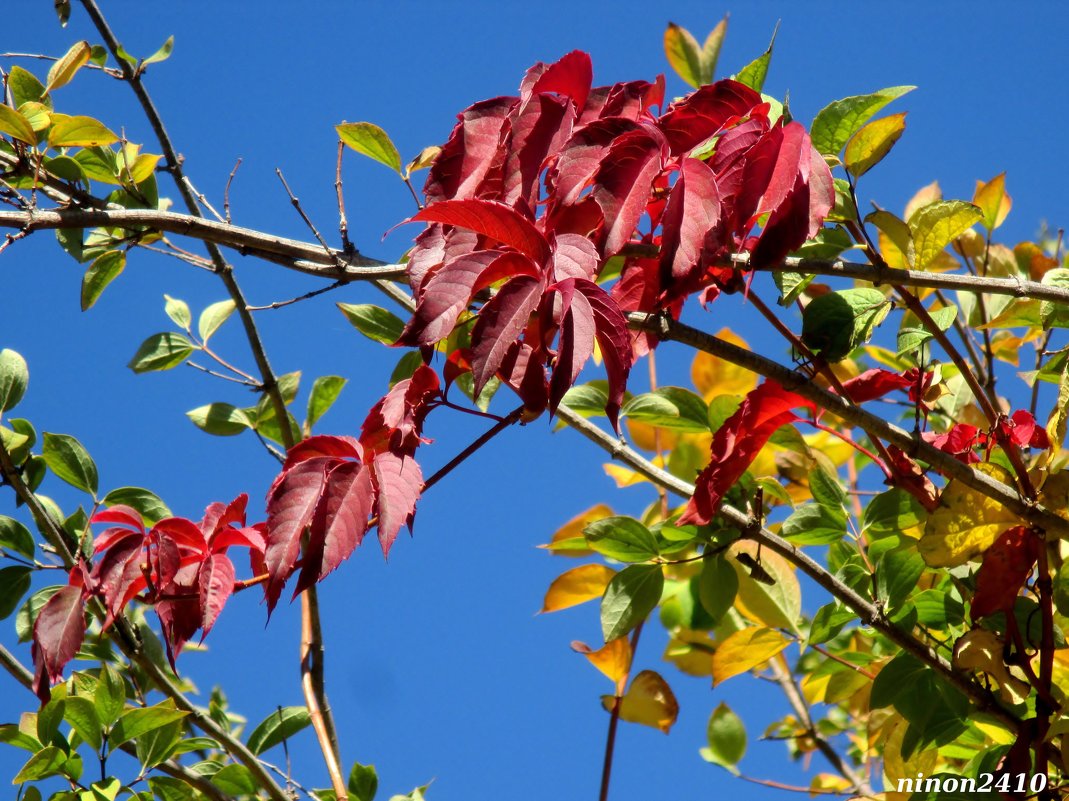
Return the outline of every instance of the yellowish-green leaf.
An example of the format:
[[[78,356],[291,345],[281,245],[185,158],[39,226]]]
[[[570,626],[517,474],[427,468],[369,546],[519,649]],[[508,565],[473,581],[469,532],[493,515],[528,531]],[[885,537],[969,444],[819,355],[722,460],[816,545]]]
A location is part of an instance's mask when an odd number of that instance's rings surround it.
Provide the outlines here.
[[[943,200],[942,190],[937,180],[918,189],[905,205],[903,213],[903,219],[909,220],[917,210],[937,201]]]
[[[905,269],[910,266],[910,255],[912,248],[912,235],[908,225],[901,219],[892,213],[883,209],[872,212],[865,217],[865,222],[874,225],[878,230],[881,253],[891,267]]]
[[[413,172],[430,167],[441,152],[441,146],[433,145],[425,148],[405,166],[405,177],[410,176]]]
[[[713,676],[714,684],[718,684],[730,678],[762,665],[785,649],[790,641],[778,631],[763,627],[742,629],[728,636],[718,647],[713,656]]]
[[[541,547],[548,549],[555,555],[578,556],[590,555],[594,552],[587,546],[583,531],[590,524],[611,516],[615,513],[610,507],[604,504],[598,504],[582,512],[567,522],[556,531],[547,545]]]
[[[974,195],[973,202],[981,211],[983,215],[983,225],[990,232],[999,227],[1004,221],[1012,206],[1012,200],[1005,190],[1005,174],[1004,171],[986,183],[978,181]]]
[[[918,549],[927,564],[932,567],[954,567],[963,564],[981,554],[1006,530],[1021,523],[1020,518],[1001,503],[966,485],[959,480],[955,479],[950,481],[941,494],[939,507],[929,516],[924,533],[918,543]],[[974,464],[975,469],[1010,487],[1015,486],[1012,478],[1006,469],[993,463]]]
[[[868,122],[847,143],[844,158],[844,166],[857,179],[884,158],[901,136],[905,129],[905,112]]]
[[[569,608],[602,596],[609,582],[616,573],[611,568],[601,564],[588,564],[571,569],[556,578],[546,592],[541,613],[545,613]]]
[[[626,679],[631,667],[632,657],[632,652],[629,639],[625,636],[617,638],[607,643],[598,650],[592,650],[584,643],[576,641],[572,643],[573,650],[586,656],[590,663],[612,681],[618,685]]]
[[[903,95],[916,87],[910,86],[899,86],[884,89],[868,95],[853,96],[832,102],[817,114],[811,127],[811,137],[813,145],[822,155],[837,155],[853,134],[876,113],[894,99]]]
[[[379,126],[366,122],[338,124],[335,129],[342,142],[354,150],[373,159],[402,174],[400,155],[387,133]]]
[[[911,230],[914,248],[913,265],[915,269],[923,270],[934,262],[948,244],[970,227],[982,219],[982,212],[977,206],[963,201],[953,200],[935,202],[918,209],[909,219],[909,226]]]
[[[701,58],[701,83],[705,85],[713,82],[721,48],[726,34],[728,23],[728,16],[726,15],[709,34],[702,47]]]
[[[108,285],[123,271],[126,261],[126,252],[117,250],[109,250],[97,257],[87,269],[84,275],[81,290],[81,311],[86,311],[94,305]]]
[[[155,53],[144,59],[142,66],[164,61],[169,58],[173,50],[174,42],[174,35],[167,37],[167,39]]]
[[[744,67],[733,78],[758,92],[762,91],[769,66],[779,26],[778,21],[773,32],[769,46],[764,53]]]
[[[89,61],[91,53],[91,47],[88,42],[82,41],[73,45],[66,54],[53,64],[47,75],[46,94],[69,83],[79,69]]]
[[[742,615],[752,621],[769,627],[795,630],[799,623],[801,612],[800,584],[789,563],[780,556],[765,549],[761,550],[759,563],[756,543],[745,541],[736,543],[730,551],[739,582],[734,605]],[[759,565],[759,569],[752,568],[740,562]],[[766,580],[771,577],[771,584]]]
[[[44,86],[33,74],[19,66],[13,66],[8,74],[8,87],[12,95],[14,108],[18,108],[27,102],[41,102],[51,111],[52,103],[45,93]]]
[[[707,402],[720,395],[732,395],[745,396],[756,387],[757,377],[754,373],[700,350],[696,355],[691,366],[691,378],[695,388]],[[749,345],[741,337],[725,327],[715,335],[744,349],[749,349]]]
[[[664,35],[664,47],[666,56],[669,63],[675,71],[686,83],[695,88],[702,86],[702,51],[693,35],[686,29],[673,22],[669,22]]]
[[[236,307],[233,300],[229,299],[211,304],[203,310],[198,320],[198,332],[202,341],[206,342],[226,321],[232,314]]]
[[[135,184],[139,184],[151,176],[162,156],[158,154],[143,153],[138,155],[129,168],[130,177]]]
[[[645,670],[636,675],[623,698],[619,699],[613,696],[603,696],[602,701],[607,711],[611,711],[616,703],[620,704],[619,717],[623,720],[655,728],[667,734],[678,718],[679,705],[669,685],[659,674],[651,670]]]
[[[48,139],[49,145],[56,148],[76,146],[84,147],[109,145],[119,141],[119,137],[111,131],[99,121],[87,116],[72,116],[61,120],[54,125],[50,131]]]
[[[26,117],[8,106],[0,104],[0,132],[26,144],[32,145],[37,141],[31,121]]]
[[[51,123],[51,115],[50,111],[46,105],[42,103],[34,101],[29,101],[19,107],[19,113],[28,120],[34,132],[37,133],[47,129]]]

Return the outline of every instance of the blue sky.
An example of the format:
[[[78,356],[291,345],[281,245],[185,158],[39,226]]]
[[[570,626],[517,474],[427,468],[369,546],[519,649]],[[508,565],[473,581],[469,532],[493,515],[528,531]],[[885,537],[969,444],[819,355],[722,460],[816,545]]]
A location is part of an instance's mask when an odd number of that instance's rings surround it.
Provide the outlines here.
[[[906,134],[886,161],[862,179],[861,195],[897,212],[921,185],[938,179],[947,197],[971,198],[974,182],[1005,170],[1014,208],[1001,234],[1008,245],[1033,236],[1044,218],[1055,227],[1068,222],[1064,38],[1069,11],[1057,4],[944,3],[845,4],[753,2],[725,8],[697,3],[294,3],[103,4],[127,51],[144,57],[174,33],[175,55],[150,69],[146,80],[196,186],[217,202],[236,158],[244,159],[230,196],[235,223],[308,240],[273,172],[280,166],[310,215],[329,238],[336,233],[334,123],[372,120],[390,132],[405,159],[447,137],[456,113],[474,101],[515,91],[526,67],[578,48],[592,53],[597,83],[646,78],[668,71],[661,43],[665,22],[673,19],[703,37],[726,10],[732,17],[717,76],[730,74],[764,50],[777,20],[782,20],[765,92],[790,99],[794,117],[807,123],[830,100],[898,84],[920,86],[889,110],[909,112]],[[597,792],[606,722],[598,700],[609,684],[567,646],[574,639],[597,642],[597,605],[535,618],[547,582],[570,565],[535,550],[562,522],[599,500],[634,514],[651,498],[646,490],[616,491],[602,470],[603,457],[575,435],[540,421],[497,438],[421,501],[414,539],[400,538],[387,566],[371,542],[323,585],[328,681],[347,762],[376,763],[385,797],[435,778],[434,800],[592,798]],[[78,313],[79,268],[43,233],[0,256],[0,345],[21,351],[31,365],[31,389],[19,411],[43,430],[76,434],[94,455],[105,487],[137,484],[157,490],[178,514],[198,518],[207,503],[248,492],[257,506],[276,468],[251,437],[213,439],[193,429],[183,412],[211,401],[248,402],[239,392],[187,370],[136,377],[124,366],[143,337],[170,327],[162,308],[164,291],[198,309],[224,297],[219,280],[172,260],[134,252],[126,271],[89,314]],[[782,744],[753,742],[784,705],[770,686],[740,677],[714,690],[660,662],[664,633],[647,629],[637,666],[663,670],[681,700],[681,719],[670,736],[626,724],[617,742],[614,800],[672,796],[774,798],[782,794],[739,782],[698,758],[709,713],[723,699],[748,722],[752,747],[742,767],[753,775],[806,784],[802,769],[786,763]],[[352,434],[383,389],[397,354],[363,340],[343,319],[333,302],[382,302],[371,287],[353,286],[311,302],[260,315],[270,355],[278,372],[303,369],[305,389],[317,375],[346,375],[352,381],[320,429]],[[205,691],[222,683],[234,706],[256,722],[280,705],[298,704],[297,607],[280,608],[266,628],[263,607],[250,595],[235,597],[207,642],[208,652],[184,656],[179,666]],[[391,260],[407,249],[414,226],[381,236],[414,209],[406,189],[378,164],[346,156],[345,189],[352,239],[367,254]],[[60,111],[94,114],[153,151],[150,133],[124,85],[85,71],[56,97]],[[59,55],[77,39],[98,40],[77,7],[66,31],[56,24],[48,2],[12,7],[0,48]],[[307,279],[234,255],[239,279],[254,304],[280,300],[313,288]],[[442,410],[430,419],[427,434],[437,441],[422,454],[428,474],[485,429],[483,422]],[[326,781],[308,732],[290,746],[299,778],[314,787]],[[690,355],[666,347],[658,354],[662,382],[685,382]],[[696,318],[710,330],[755,319],[739,303]],[[244,365],[249,362],[233,321],[218,337],[219,347]],[[11,719],[32,699],[11,690],[0,699],[0,718]],[[53,479],[44,489],[70,511],[81,499]],[[0,750],[0,774],[13,774],[19,754]],[[807,587],[809,610],[825,600]],[[685,91],[678,79],[668,75],[670,94]],[[44,65],[19,61],[41,75]]]

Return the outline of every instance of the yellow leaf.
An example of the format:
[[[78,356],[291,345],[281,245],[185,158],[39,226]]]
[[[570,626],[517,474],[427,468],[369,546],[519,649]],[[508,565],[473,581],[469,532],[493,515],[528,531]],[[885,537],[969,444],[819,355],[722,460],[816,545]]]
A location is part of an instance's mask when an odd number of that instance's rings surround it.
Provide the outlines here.
[[[408,176],[413,172],[430,167],[441,152],[441,146],[434,145],[425,148],[410,162],[405,166],[405,175]]]
[[[673,663],[681,672],[693,676],[710,676],[712,671],[712,655],[715,649],[714,641],[706,632],[678,629],[669,641],[665,649],[663,657],[666,661]]]
[[[908,220],[918,209],[935,202],[943,199],[941,188],[938,181],[934,181],[916,192],[906,205],[903,214],[904,219]]]
[[[941,494],[939,507],[928,517],[924,534],[918,542],[918,548],[926,563],[932,567],[953,567],[963,564],[984,552],[1002,532],[1021,523],[1020,518],[1001,504],[955,479],[950,481]],[[989,463],[980,463],[973,468],[1011,487],[1015,484],[1008,472],[1001,466]]]
[[[928,777],[935,769],[938,759],[938,751],[935,747],[922,750],[915,750],[907,760],[902,757],[902,742],[909,725],[907,721],[901,718],[893,719],[883,751],[884,773],[884,786],[890,788],[896,788],[899,779],[916,779],[918,773]],[[899,797],[908,798],[910,794],[904,793]]]
[[[613,696],[602,696],[603,706],[610,712],[616,703],[620,703],[620,719],[655,728],[667,734],[678,718],[679,708],[678,703],[670,687],[658,673],[650,670],[644,670],[635,677],[623,698],[619,699]]]
[[[983,225],[990,232],[1002,224],[1012,207],[1012,199],[1005,191],[1005,175],[1004,171],[986,183],[978,181],[973,199],[973,203],[980,208],[983,213]]]
[[[81,41],[72,46],[67,53],[53,64],[48,73],[45,91],[47,93],[68,83],[77,71],[89,61],[91,54],[91,47],[87,41]]]
[[[611,641],[595,651],[583,643],[578,641],[572,643],[573,650],[583,654],[595,667],[617,685],[625,680],[630,670],[632,659],[632,651],[628,637],[624,636]]]
[[[36,138],[31,121],[24,115],[5,105],[0,104],[0,132],[29,145],[35,144]]]
[[[1027,699],[1031,689],[1028,683],[1011,675],[1003,659],[1004,644],[994,632],[983,629],[973,629],[962,636],[955,642],[952,664],[955,669],[961,671],[977,670],[986,673],[997,682],[1003,700],[1010,704],[1021,704]]]
[[[730,548],[731,560],[739,579],[739,585],[734,605],[742,615],[753,622],[769,627],[795,630],[798,625],[801,613],[800,587],[796,575],[788,562],[779,555],[764,549],[760,553],[759,567],[773,580],[773,584],[766,584],[752,577],[750,568],[740,563],[739,556],[748,561],[758,561],[758,545],[749,541],[739,541]]]
[[[953,200],[934,202],[919,209],[909,217],[908,222],[912,232],[914,249],[913,262],[914,268],[920,270],[928,269],[940,256],[947,245],[982,218],[981,210],[970,203]]]
[[[692,87],[697,88],[702,85],[702,51],[692,34],[686,29],[669,21],[664,37],[664,48],[668,62],[679,76]]]
[[[789,640],[776,630],[762,627],[744,629],[729,635],[718,647],[713,656],[713,676],[714,684],[718,684],[730,678],[762,665],[787,647]]]
[[[820,773],[813,778],[810,785],[811,790],[815,792],[810,795],[827,794],[846,795],[852,789],[854,785],[842,776],[836,774],[826,773]]]
[[[609,582],[616,573],[610,568],[601,564],[589,564],[574,568],[562,574],[552,582],[545,596],[541,613],[563,610],[602,596]]]
[[[757,376],[752,372],[707,353],[698,351],[691,365],[691,377],[695,388],[707,402],[718,395],[732,395],[745,396],[757,386]],[[748,350],[750,345],[727,327],[716,333],[716,337]]]
[[[639,473],[617,464],[607,463],[602,466],[606,474],[615,481],[618,488],[623,488],[650,481],[646,477]],[[664,467],[664,458],[659,455],[650,460],[655,465],[659,467]]]
[[[594,552],[586,547],[583,531],[589,524],[613,515],[613,510],[605,504],[597,504],[580,513],[567,522],[553,534],[550,543],[539,547],[549,549],[554,555],[581,556],[589,555]]]
[[[109,145],[119,141],[119,137],[111,131],[99,121],[86,116],[71,116],[56,122],[49,131],[48,140],[50,146],[55,148],[77,146],[85,147]],[[59,116],[53,115],[54,120]]]
[[[857,179],[884,158],[904,132],[906,112],[902,112],[872,121],[863,126],[847,143],[844,155],[844,166]]]
[[[634,446],[647,451],[670,450],[674,448],[678,438],[678,434],[667,429],[650,425],[642,421],[629,418],[625,418],[625,424],[630,438]]]

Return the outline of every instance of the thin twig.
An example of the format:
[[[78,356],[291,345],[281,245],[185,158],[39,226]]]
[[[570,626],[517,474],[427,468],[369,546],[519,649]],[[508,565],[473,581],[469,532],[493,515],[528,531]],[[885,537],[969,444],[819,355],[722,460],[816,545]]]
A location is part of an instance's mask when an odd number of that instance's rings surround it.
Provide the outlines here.
[[[249,311],[260,311],[277,309],[316,297],[347,285],[348,282],[339,280],[331,284],[289,299],[284,301],[279,301],[264,305],[252,306],[247,307]]]
[[[645,621],[641,621],[632,632],[630,643],[631,662],[628,666],[627,672],[620,678],[615,689],[614,703],[610,713],[610,719],[606,739],[599,796],[599,801],[607,801],[608,797],[613,764],[616,737],[620,716],[622,701],[630,674],[633,668],[634,658]]]
[[[225,220],[215,209],[207,199],[205,195],[197,190],[188,176],[183,175],[182,179],[189,190],[210,213],[220,222],[225,222]]]
[[[348,225],[345,208],[343,192],[342,169],[343,155],[345,147],[344,143],[340,139],[338,143],[336,169],[335,184],[339,217],[339,232],[344,252],[348,254],[356,251],[348,237]]]
[[[242,159],[239,157],[228,176],[224,191],[224,217],[227,224],[231,224],[230,199],[230,191],[232,183],[238,170],[242,163]]]

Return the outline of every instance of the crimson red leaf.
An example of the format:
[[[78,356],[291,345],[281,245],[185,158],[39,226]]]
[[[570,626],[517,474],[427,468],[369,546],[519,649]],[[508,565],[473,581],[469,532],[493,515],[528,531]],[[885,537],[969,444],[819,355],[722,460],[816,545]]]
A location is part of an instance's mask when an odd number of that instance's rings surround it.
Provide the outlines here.
[[[618,432],[618,415],[625,391],[630,368],[633,360],[631,341],[626,319],[616,302],[600,286],[588,281],[576,280],[576,288],[589,302],[594,318],[595,332],[605,366],[608,383],[608,401],[605,408],[606,414],[614,429]]]
[[[451,226],[447,227],[439,224],[433,224],[416,237],[415,245],[405,266],[407,276],[417,302],[422,296],[425,284],[447,259],[451,259],[478,249],[481,237],[475,232]]]
[[[640,129],[638,123],[620,117],[594,121],[575,132],[563,147],[556,163],[547,176],[546,183],[551,189],[553,203],[569,205],[574,204],[582,192],[591,182],[612,141],[624,133]]]
[[[102,558],[94,565],[92,573],[92,583],[94,590],[103,596],[108,615],[104,625],[106,629],[134,595],[147,585],[141,567],[144,551],[143,538],[135,538],[131,537],[123,540],[106,550]]]
[[[658,123],[668,142],[673,155],[683,154],[710,138],[722,129],[748,114],[762,102],[761,95],[748,87],[733,80],[722,80],[701,88],[670,106]]]
[[[376,452],[387,450],[412,454],[423,440],[421,434],[423,422],[433,403],[440,397],[439,380],[434,370],[426,365],[420,365],[410,378],[399,382],[374,406],[362,425],[360,442],[368,459]]]
[[[904,489],[912,495],[930,512],[938,508],[939,502],[934,485],[917,463],[896,446],[887,444],[887,451],[890,458],[888,466],[892,472],[892,477],[887,480],[887,484]]]
[[[904,375],[874,368],[844,382],[843,386],[849,399],[858,404],[882,397],[895,389],[909,389],[916,381]]]
[[[265,555],[265,563],[269,577],[266,589],[266,597],[269,614],[276,604],[286,580],[293,571],[300,549],[302,535],[311,522],[324,487],[328,468],[336,462],[328,457],[316,457],[300,463],[285,472],[282,479],[273,490],[267,501],[267,529]]]
[[[801,406],[814,409],[812,402],[785,390],[777,382],[767,380],[747,395],[739,409],[717,430],[712,439],[710,463],[698,476],[694,495],[679,520],[679,524],[707,524],[716,514],[723,496],[738,480],[750,465],[775,431],[785,424],[801,419],[791,410]]]
[[[539,303],[544,285],[542,281],[528,276],[517,276],[504,285],[493,298],[483,306],[472,332],[472,362],[475,393],[480,393],[485,384],[496,374],[509,348],[527,325],[530,317]]]
[[[184,518],[171,517],[161,520],[151,529],[150,534],[162,539],[168,539],[175,543],[180,549],[197,552],[203,552],[207,550],[207,541],[201,528],[191,521]]]
[[[1038,549],[1043,546],[1040,539],[1030,528],[1019,526],[1002,533],[986,551],[977,578],[976,591],[971,604],[971,619],[976,620],[999,611],[1011,614],[1018,594],[1031,574],[1038,557]]]
[[[304,562],[295,591],[295,595],[325,577],[339,566],[361,544],[368,527],[368,519],[373,509],[375,493],[369,469],[364,465],[353,462],[346,462],[333,467],[327,477],[326,487],[315,518],[304,557]]]
[[[484,200],[445,200],[429,205],[412,217],[410,221],[434,222],[454,225],[477,232],[508,246],[530,257],[538,264],[543,264],[549,256],[548,243],[530,220],[524,217],[508,206],[496,201]]]
[[[200,524],[200,528],[209,544],[213,543],[216,536],[228,527],[234,524],[241,526],[245,525],[248,495],[243,493],[226,505],[217,502],[209,505]]]
[[[703,271],[707,247],[716,251],[722,243],[720,202],[717,183],[711,168],[703,162],[695,159],[684,159],[662,219],[661,274],[667,297],[681,297],[696,288],[698,278]]]
[[[593,71],[589,53],[576,50],[567,54],[546,69],[534,84],[531,90],[532,94],[543,92],[553,92],[571,99],[577,111],[582,111],[585,107],[591,86]]]
[[[372,465],[372,475],[377,497],[378,535],[385,558],[402,526],[407,524],[411,530],[412,520],[423,482],[422,471],[413,457],[385,452],[377,455]]]
[[[512,124],[512,133],[504,168],[503,201],[511,206],[533,210],[539,199],[539,179],[544,163],[549,156],[556,153],[569,134],[576,115],[572,105],[566,100],[546,95],[536,95],[526,103]]]
[[[803,166],[807,181],[810,165],[808,151],[810,147],[804,128],[796,121],[785,126],[772,128],[747,154],[742,190],[737,199],[737,211],[740,234],[752,227],[759,217],[777,209],[795,188]]]
[[[95,537],[94,544],[94,553],[98,554],[113,547],[120,542],[128,538],[133,538],[140,542],[144,537],[144,530],[140,532],[125,528],[112,527],[107,529]]]
[[[131,527],[144,535],[145,531],[142,518],[139,512],[128,506],[120,504],[115,505],[101,510],[94,514],[90,520],[91,524],[102,523],[115,523]]]
[[[163,586],[160,593],[164,600],[159,601],[155,608],[160,620],[170,666],[174,669],[175,661],[186,643],[200,627],[203,619],[200,606],[199,579],[199,564],[192,564],[183,567],[173,581]]]
[[[448,199],[474,197],[493,165],[507,127],[507,118],[518,101],[516,97],[499,97],[474,104],[458,116],[458,122],[431,168],[424,190],[429,204]]]
[[[235,579],[235,569],[230,559],[221,553],[216,553],[207,558],[200,567],[198,578],[198,586],[201,616],[202,640],[210,631],[227,601],[233,591]]]
[[[600,261],[598,252],[588,237],[572,233],[564,233],[554,237],[552,245],[552,265],[554,280],[561,281],[570,278],[579,278],[593,281],[597,277]]]
[[[263,536],[256,527],[249,527],[237,528],[231,527],[221,532],[213,539],[211,549],[213,553],[223,553],[231,546],[243,546],[262,553],[266,547]]]
[[[363,459],[362,447],[357,439],[350,436],[320,435],[314,435],[303,440],[292,447],[288,452],[284,469],[288,469],[300,462],[311,458],[322,457],[331,457],[341,459],[348,458]]]
[[[548,406],[549,389],[542,363],[535,355],[533,349],[525,343],[517,341],[511,345],[506,353],[499,369],[501,380],[515,391],[524,402],[524,421],[536,419]]]
[[[642,80],[621,83],[592,89],[580,120],[582,125],[600,118],[619,117],[636,121],[653,106],[661,106],[664,101],[665,84],[664,75],[659,75],[654,83]]]
[[[50,699],[50,685],[61,680],[63,668],[75,655],[83,642],[85,631],[85,612],[82,588],[67,585],[54,594],[42,607],[33,627],[32,656],[35,668],[34,691],[43,703]]]
[[[605,240],[602,253],[607,257],[615,254],[630,240],[649,199],[653,182],[662,169],[664,150],[662,140],[652,127],[619,135],[612,143],[595,174],[592,195],[603,211],[605,223]]]
[[[580,293],[576,292],[577,279],[572,278],[561,282],[554,287],[560,296],[561,304],[560,338],[557,356],[550,383],[549,407],[551,414],[555,414],[558,405],[565,394],[575,381],[586,362],[592,354],[595,336],[595,325],[590,302]]]

